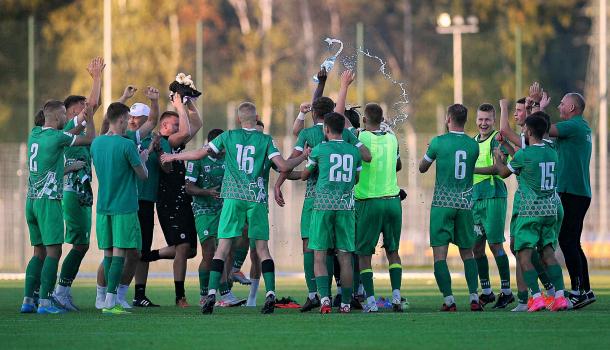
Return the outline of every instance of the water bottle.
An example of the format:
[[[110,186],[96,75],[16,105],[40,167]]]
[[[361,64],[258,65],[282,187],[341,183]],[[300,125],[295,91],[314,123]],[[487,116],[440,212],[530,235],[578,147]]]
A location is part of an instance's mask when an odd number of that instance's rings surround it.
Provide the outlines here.
[[[322,63],[320,67],[325,69],[327,73],[331,73],[330,72],[335,64],[336,56],[331,56],[327,58],[326,58],[324,62]],[[319,83],[319,81],[316,73],[313,77],[313,81],[316,83]]]

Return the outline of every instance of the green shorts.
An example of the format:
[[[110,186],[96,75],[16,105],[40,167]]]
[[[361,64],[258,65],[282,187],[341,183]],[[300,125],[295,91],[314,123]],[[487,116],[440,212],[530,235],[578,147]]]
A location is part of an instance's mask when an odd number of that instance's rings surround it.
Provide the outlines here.
[[[311,231],[309,237],[308,248],[314,250],[326,250],[335,248],[345,252],[353,252],[355,249],[355,215],[353,210],[339,210],[335,211],[327,210],[312,210]]]
[[[380,233],[383,233],[383,247],[391,252],[398,251],[401,233],[402,219],[402,209],[399,197],[391,197],[389,198],[376,198],[364,200],[357,200],[355,204],[356,232],[356,254],[361,255],[373,255],[378,242]]]
[[[244,225],[248,223],[248,237],[257,240],[269,240],[269,232],[268,209],[265,203],[250,202],[241,200],[231,199],[224,199],[223,205],[219,221],[218,234],[218,239],[228,239],[242,236]]]
[[[463,249],[472,248],[475,242],[476,237],[474,231],[473,215],[471,210],[440,207],[432,206],[430,212],[430,247],[444,246],[452,243]]]
[[[485,238],[490,244],[496,244],[505,242],[504,231],[506,217],[507,203],[507,199],[505,198],[491,198],[478,200],[474,202],[473,213],[475,232],[478,240]]]
[[[79,204],[78,195],[74,192],[64,190],[62,203],[63,211],[63,216],[65,223],[65,242],[70,244],[81,245],[88,245],[90,241],[91,222],[92,208],[87,206],[82,206]]]
[[[29,197],[26,201],[25,215],[29,231],[31,246],[43,245],[47,246],[60,244],[64,243],[64,224],[62,214],[62,208],[61,201],[57,199],[31,199]]]
[[[303,207],[302,209],[300,226],[301,236],[302,239],[306,239],[309,238],[311,227],[311,218],[313,209],[314,197],[306,198],[303,203]]]
[[[515,225],[514,250],[519,251],[526,248],[540,249],[550,244],[555,248],[555,245],[557,241],[555,230],[557,218],[556,216],[533,217],[525,217],[521,216],[517,218]]]
[[[195,222],[197,234],[199,238],[200,243],[202,243],[209,238],[216,238],[218,234],[218,229],[220,216],[220,212],[213,214],[203,214],[195,216]]]
[[[141,234],[141,230],[137,212],[132,213],[107,215],[98,213],[96,216],[96,231],[99,249],[103,250],[112,248],[133,249],[141,250],[142,241]]]

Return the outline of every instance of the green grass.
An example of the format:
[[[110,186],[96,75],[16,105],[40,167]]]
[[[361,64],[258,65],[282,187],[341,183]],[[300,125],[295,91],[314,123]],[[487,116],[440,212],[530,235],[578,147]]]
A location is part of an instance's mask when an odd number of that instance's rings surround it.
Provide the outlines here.
[[[59,315],[18,314],[22,296],[22,281],[0,281],[0,348],[55,349],[77,348],[82,349],[171,349],[226,348],[247,349],[258,348],[271,349],[282,348],[299,349],[378,348],[391,349],[404,348],[429,349],[465,348],[476,349],[505,348],[610,348],[610,276],[595,276],[593,282],[598,301],[583,310],[559,313],[543,312],[533,314],[511,313],[506,310],[475,313],[469,312],[465,285],[455,278],[454,292],[458,302],[458,312],[449,314],[436,311],[443,302],[432,279],[407,279],[403,281],[404,292],[412,307],[403,315],[386,312],[375,314],[364,314],[357,312],[348,315],[336,314],[322,315],[315,313],[302,314],[295,310],[278,310],[272,315],[260,315],[259,309],[245,308],[216,309],[213,315],[201,315],[196,305],[198,301],[197,280],[187,280],[188,299],[194,306],[188,309],[178,309],[173,306],[173,283],[168,280],[152,280],[148,288],[148,295],[153,301],[162,303],[163,307],[152,309],[136,309],[132,315],[105,316],[93,307],[95,288],[93,280],[77,280],[74,290],[75,302],[83,308],[82,312]],[[294,296],[301,302],[306,291],[298,280],[284,278],[278,281],[278,296]],[[377,295],[389,296],[389,280],[378,280]],[[239,285],[235,290],[238,295],[245,296],[248,290]],[[264,285],[259,292],[259,306],[264,294]]]

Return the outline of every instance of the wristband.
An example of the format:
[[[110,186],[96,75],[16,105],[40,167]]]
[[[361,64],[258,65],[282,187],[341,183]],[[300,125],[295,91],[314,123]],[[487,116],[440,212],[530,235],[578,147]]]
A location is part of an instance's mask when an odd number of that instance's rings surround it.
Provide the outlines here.
[[[301,120],[304,121],[305,119],[306,114],[302,112],[299,112],[298,117],[297,115],[297,120]]]
[[[81,123],[82,126],[86,126],[87,123],[86,120],[83,120]]]

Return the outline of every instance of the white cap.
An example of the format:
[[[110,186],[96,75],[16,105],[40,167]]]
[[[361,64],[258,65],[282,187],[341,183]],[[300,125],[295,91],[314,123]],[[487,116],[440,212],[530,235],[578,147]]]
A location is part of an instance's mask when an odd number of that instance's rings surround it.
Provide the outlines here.
[[[137,117],[144,116],[148,117],[150,113],[150,109],[146,104],[140,103],[135,103],[131,106],[129,114],[132,116]]]

